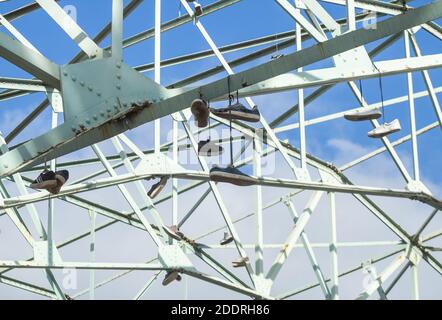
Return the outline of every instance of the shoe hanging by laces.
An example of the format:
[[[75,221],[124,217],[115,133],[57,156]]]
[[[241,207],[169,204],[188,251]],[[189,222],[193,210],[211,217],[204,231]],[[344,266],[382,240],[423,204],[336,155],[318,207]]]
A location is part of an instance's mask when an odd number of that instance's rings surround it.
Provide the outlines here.
[[[385,116],[384,99],[383,89],[382,78],[382,74],[381,72],[375,64],[373,62],[373,65],[378,72],[379,76],[378,79],[379,83],[379,87],[381,100],[381,105],[383,121],[384,125],[386,123]]]
[[[228,82],[229,101],[229,125],[230,139],[229,137],[230,145],[230,166],[233,167],[233,144],[232,127],[232,123],[231,108],[234,97],[231,95],[230,74],[227,78]]]

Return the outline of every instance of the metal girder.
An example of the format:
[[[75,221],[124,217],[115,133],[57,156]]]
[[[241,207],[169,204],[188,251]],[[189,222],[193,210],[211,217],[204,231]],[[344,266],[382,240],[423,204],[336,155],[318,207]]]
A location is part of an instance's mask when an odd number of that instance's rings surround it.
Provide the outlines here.
[[[382,272],[376,280],[372,281],[363,292],[359,294],[360,295],[356,298],[359,300],[364,300],[369,298],[373,292],[377,290],[406,260],[406,254],[402,253]]]
[[[99,126],[99,128],[90,129],[76,137],[70,123],[64,123],[52,131],[20,146],[0,158],[0,161],[5,164],[0,170],[0,176],[8,175],[25,167],[37,164],[45,158],[50,159],[70,152],[92,143],[100,141],[118,134],[128,129],[136,127],[144,123],[178,111],[188,107],[190,102],[201,95],[208,99],[212,99],[223,95],[228,91],[225,79],[221,79],[193,90],[171,96],[163,101],[157,102],[142,110],[134,117],[128,117],[123,120],[112,124],[108,123]],[[335,55],[348,50],[415,26],[436,19],[442,15],[442,1],[437,1],[431,4],[410,11],[402,15],[391,18],[378,23],[378,28],[374,30],[361,29],[353,31],[295,53],[282,57],[275,61],[268,62],[231,76],[231,90],[236,90],[282,74],[289,71]],[[69,141],[75,138],[75,146]],[[58,146],[56,151],[50,150],[56,145]],[[144,97],[143,101],[149,101],[149,97]],[[50,142],[46,141],[48,136],[52,138]],[[131,107],[127,106],[127,113]]]
[[[60,89],[60,81],[59,66],[49,60],[40,54],[31,49],[3,33],[0,33],[0,56],[12,63],[41,80],[46,84],[54,88]]]
[[[39,192],[23,196],[14,197],[4,200],[4,204],[0,205],[0,209],[13,207],[60,197],[90,190],[94,190],[148,178],[154,176],[169,176],[183,179],[209,181],[208,172],[189,171],[175,172],[171,171],[166,173],[158,171],[144,174],[138,173],[129,173],[79,184],[66,186],[58,195],[52,195],[47,192]],[[379,188],[373,187],[359,186],[348,184],[330,184],[312,181],[310,182],[284,179],[266,178],[258,178],[256,184],[266,186],[281,188],[288,188],[346,193],[404,198],[420,201],[438,209],[442,209],[442,202],[436,198],[423,192],[416,192],[403,189]]]
[[[18,126],[13,129],[5,138],[6,142],[9,143],[28,125],[40,114],[44,111],[49,104],[49,100],[45,99],[28,115],[20,122]],[[99,43],[105,39],[107,35],[111,32],[111,23],[109,23],[94,37],[93,42]],[[123,16],[125,18],[144,0],[132,0],[124,9]],[[69,62],[72,63],[76,63],[86,56],[82,51]],[[7,96],[11,97],[22,94],[20,90],[12,90],[12,92],[7,93]],[[0,97],[4,97],[4,93],[0,93]],[[5,16],[7,19],[8,17],[6,14]]]
[[[359,66],[338,67],[284,74],[249,87],[239,90],[239,96],[242,97],[266,94],[292,90],[295,89],[335,84],[352,80],[366,79],[378,77],[380,72],[385,76],[417,71],[439,68],[442,66],[442,54],[432,55],[417,57],[384,61],[374,62],[375,67],[371,66]],[[224,96],[215,100],[225,100]]]

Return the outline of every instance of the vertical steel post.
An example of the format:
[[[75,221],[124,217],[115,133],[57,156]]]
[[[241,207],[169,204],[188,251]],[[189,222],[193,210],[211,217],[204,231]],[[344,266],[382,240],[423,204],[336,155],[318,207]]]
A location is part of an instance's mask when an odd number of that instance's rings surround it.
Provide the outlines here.
[[[95,262],[95,234],[96,216],[96,212],[93,210],[89,210],[90,225],[91,229],[90,234],[90,261],[91,263]],[[94,300],[95,298],[95,270],[91,268],[89,275],[89,300]]]
[[[263,237],[263,224],[262,209],[263,211],[262,202],[262,186],[258,184],[255,188],[256,192],[256,210],[255,214],[256,224],[256,233],[255,256],[255,270],[257,276],[263,276],[264,269],[263,244],[264,244]],[[260,140],[255,138],[253,143],[254,157],[254,175],[259,178],[262,174],[261,165],[261,155],[262,149]]]
[[[112,56],[118,61],[122,61],[123,57],[123,50],[122,46],[123,36],[123,0],[113,0],[112,11]]]
[[[347,8],[347,17],[348,31],[352,31],[356,30],[355,10],[355,4],[354,0],[346,0]]]
[[[155,21],[154,40],[155,46],[154,59],[154,81],[159,84],[161,81],[161,0],[155,0]],[[158,153],[160,152],[161,135],[161,120],[157,118],[154,122],[154,139],[155,152]]]
[[[410,124],[411,132],[412,154],[413,163],[414,179],[418,182],[420,179],[419,166],[418,147],[417,142],[416,127],[415,112],[414,95],[412,73],[408,71],[407,76],[408,98],[409,104],[409,108]],[[406,58],[410,58],[410,44],[409,33],[406,29],[403,33],[404,35],[404,40],[405,54]]]
[[[411,269],[412,271],[413,290],[413,298],[414,300],[418,300],[420,299],[419,288],[418,269],[417,265],[412,265]]]
[[[331,295],[332,300],[339,300],[339,276],[338,263],[337,240],[337,235],[336,216],[335,193],[328,193],[329,199],[330,227],[331,225],[331,239],[329,248],[331,261],[331,274],[332,274],[331,278],[332,282]]]
[[[300,152],[301,168],[307,171],[306,148],[305,128],[304,99],[304,90],[302,89],[298,89],[298,114],[299,130]],[[295,20],[296,45],[296,51],[302,51],[302,29],[300,24]],[[303,68],[298,68],[297,72],[302,72]],[[296,12],[300,14],[300,9],[296,8]]]

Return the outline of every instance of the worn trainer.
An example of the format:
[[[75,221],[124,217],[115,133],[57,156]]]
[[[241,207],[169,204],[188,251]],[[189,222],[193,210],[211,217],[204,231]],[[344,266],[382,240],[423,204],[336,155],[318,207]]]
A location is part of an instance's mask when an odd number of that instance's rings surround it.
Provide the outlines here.
[[[237,103],[233,105],[225,108],[215,109],[212,108],[210,111],[215,115],[221,118],[229,120],[233,120],[235,119],[250,122],[259,122],[260,118],[260,114],[256,105],[251,109],[246,108],[243,104]]]
[[[234,240],[233,236],[231,236],[228,232],[224,232],[224,236],[222,240],[220,241],[220,245],[226,245],[230,243]]]
[[[168,177],[164,176],[163,176],[158,183],[154,184],[148,192],[147,195],[152,199],[154,198],[160,193],[167,183]]]
[[[194,117],[196,122],[196,126],[200,128],[206,127],[208,125],[208,121],[210,113],[207,103],[204,100],[200,99],[195,99],[191,104],[191,111]]]
[[[194,13],[196,17],[201,16],[203,12],[202,7],[202,6],[196,1],[193,2],[194,6]]]
[[[389,123],[385,123],[382,125],[368,132],[368,136],[372,138],[381,138],[393,133],[397,132],[401,130],[401,126],[399,121],[400,120],[396,119]]]
[[[350,121],[359,121],[374,120],[379,118],[383,115],[382,114],[378,109],[369,110],[367,111],[363,109],[357,109],[359,110],[352,111],[345,114],[344,113],[344,118]]]
[[[232,262],[232,266],[235,268],[242,267],[246,266],[246,265],[249,260],[249,258],[247,257],[240,257],[240,258]]]
[[[212,181],[217,182],[224,182],[229,183],[240,186],[248,186],[256,184],[256,179],[250,176],[243,173],[238,169],[230,166],[226,168],[215,167],[210,170],[209,176]]]
[[[174,239],[178,241],[183,240],[184,236],[184,234],[183,233],[179,231],[178,227],[175,225],[171,225],[173,226],[163,226],[163,228],[168,235]]]
[[[166,286],[175,280],[180,281],[181,281],[181,277],[178,272],[179,271],[168,271],[162,283],[163,286]]]
[[[67,181],[69,178],[69,172],[66,170],[62,170],[58,171],[55,171],[55,178],[57,182],[57,186],[53,188],[49,188],[48,191],[53,194],[58,194],[60,191],[62,187]]]
[[[56,188],[57,187],[57,183],[56,174],[51,170],[44,170],[30,185],[31,188],[38,189],[43,189],[48,190],[52,188]]]

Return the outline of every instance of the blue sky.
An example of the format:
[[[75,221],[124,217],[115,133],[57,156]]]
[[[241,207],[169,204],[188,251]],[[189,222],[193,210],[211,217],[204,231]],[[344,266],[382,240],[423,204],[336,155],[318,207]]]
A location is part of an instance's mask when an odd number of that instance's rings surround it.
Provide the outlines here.
[[[294,22],[273,0],[245,0],[201,20],[216,44],[220,46],[294,29]],[[339,165],[382,146],[380,141],[368,138],[366,134],[371,128],[369,123],[350,123],[341,119],[307,127],[308,152],[328,161],[334,161]],[[24,35],[48,58],[60,65],[66,64],[79,50],[74,44],[43,10],[39,10],[13,22],[14,26]],[[442,156],[442,140],[440,129],[436,128],[418,138],[422,180],[435,188],[431,191],[442,197],[442,173],[438,169]],[[162,58],[166,59],[210,48],[191,22],[178,28],[165,33],[162,40]],[[77,9],[78,24],[92,37],[111,20],[111,0],[64,0],[59,2],[62,6],[74,4]],[[349,176],[361,184],[367,183],[380,186],[391,184],[397,187],[405,187],[387,154],[370,161],[360,169],[348,171]],[[310,119],[359,106],[347,84],[339,84],[306,108],[306,118]],[[40,93],[0,102],[0,130],[7,135],[45,96]],[[262,114],[269,122],[298,102],[296,91],[253,98]],[[219,64],[215,57],[162,69],[162,84],[167,85]],[[153,0],[146,0],[125,22],[124,33],[127,38],[153,26]],[[153,39],[125,49],[124,59],[127,64],[135,66],[153,61]],[[409,133],[408,105],[403,103],[386,108],[385,116],[386,120],[400,119],[403,130],[391,136],[392,141]],[[383,77],[383,88],[385,99],[407,95],[406,75]],[[426,97],[416,100],[417,129],[436,121],[430,99]],[[50,126],[48,109],[13,142],[18,143],[48,130]],[[421,29],[416,35],[423,55],[441,53],[441,42]],[[379,102],[380,97],[378,78],[362,81],[364,96],[369,103]],[[375,61],[404,58],[402,38],[374,59]],[[8,77],[29,78],[29,75],[4,60],[0,60],[1,76]],[[179,7],[177,0],[168,0],[163,3],[163,21],[169,21],[177,16]],[[147,124],[135,132],[139,145],[151,146],[152,124]],[[411,173],[411,143],[405,143],[396,149]],[[0,4],[0,12],[4,13],[28,3],[28,0],[15,0]],[[332,5],[323,5],[336,19],[345,16],[345,9]],[[294,146],[298,146],[298,131],[290,131],[278,136],[282,139],[289,139]],[[442,70],[430,70],[434,88],[442,85]],[[420,73],[413,73],[415,92],[426,89]],[[228,61],[249,53],[258,48],[254,48],[225,55]],[[305,67],[306,70],[333,66],[330,60]],[[269,60],[269,56],[234,69],[238,71]],[[170,119],[163,119],[162,123],[164,132],[170,127]],[[281,125],[297,122],[297,116],[292,116]],[[99,45],[106,48],[110,44],[109,37]],[[414,7],[430,1],[412,1]],[[215,1],[201,0],[203,6]],[[368,51],[378,43],[367,44]],[[82,157],[90,153],[78,153],[75,157]],[[307,95],[318,88],[308,88]],[[221,73],[210,80],[226,75]],[[292,52],[294,47],[281,52]],[[288,171],[284,171],[277,176],[284,176]],[[147,71],[146,76],[152,77],[152,73]]]

